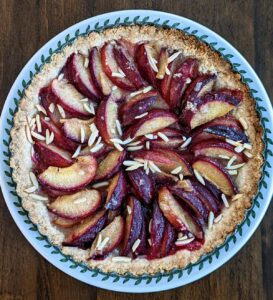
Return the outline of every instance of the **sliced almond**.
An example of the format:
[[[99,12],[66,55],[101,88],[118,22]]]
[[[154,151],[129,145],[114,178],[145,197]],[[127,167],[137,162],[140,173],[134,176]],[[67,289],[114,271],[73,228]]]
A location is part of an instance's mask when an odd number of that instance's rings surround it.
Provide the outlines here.
[[[127,167],[125,170],[128,171],[132,171],[137,169],[143,167],[143,165],[139,163],[136,163],[135,165]]]
[[[104,145],[102,144],[98,144],[96,145],[92,148],[90,150],[91,153],[94,153],[99,151]]]
[[[122,262],[127,263],[131,262],[132,259],[130,257],[120,256],[115,256],[117,257],[112,257],[112,261],[115,262]]]
[[[161,173],[162,171],[160,169],[153,161],[149,161],[148,164],[149,167],[154,174],[156,172]]]
[[[48,198],[47,197],[36,194],[30,194],[30,197],[36,200],[44,201],[48,201]]]
[[[215,219],[214,214],[211,210],[209,213],[208,224],[208,229],[211,230],[212,226],[213,226],[214,220]]]
[[[157,134],[163,141],[168,142],[169,140],[169,139],[164,133],[160,132],[157,133]]]
[[[123,78],[126,76],[118,72],[112,72],[111,76],[112,74],[112,77]]]
[[[37,187],[35,186],[31,186],[33,187],[30,187],[26,189],[25,190],[26,193],[32,193],[36,191],[37,189]]]
[[[135,252],[141,242],[140,238],[139,240],[138,238],[134,243],[132,247],[132,252]]]
[[[100,244],[97,249],[100,251],[101,250],[106,246],[110,239],[109,237],[106,237]]]
[[[42,106],[39,104],[36,105],[37,110],[41,112],[45,115],[47,116],[47,113],[43,106]]]
[[[37,188],[39,187],[39,185],[36,175],[32,172],[30,172],[29,175],[31,181],[33,185]]]
[[[172,174],[177,175],[175,174],[179,174],[182,170],[182,167],[180,166],[178,166],[178,167],[172,170],[171,173]]]
[[[109,185],[109,181],[102,181],[104,182],[100,182],[92,185],[92,187],[96,189],[97,188],[99,188],[104,187]]]
[[[123,133],[121,125],[119,120],[116,120],[116,127],[119,135],[122,136]]]
[[[131,152],[133,151],[137,151],[143,148],[144,147],[142,144],[141,146],[137,146],[129,147],[126,149]]]
[[[244,166],[245,164],[246,163],[242,163],[240,164],[227,166],[226,168],[230,170],[233,170],[238,169]]]
[[[122,152],[124,149],[120,144],[116,143],[114,143],[114,147],[119,151]]]
[[[242,146],[242,145],[241,141],[236,141],[226,138],[225,141],[230,144],[234,146]]]
[[[221,197],[221,198],[223,202],[225,207],[228,208],[229,208],[229,204],[226,196],[224,195],[226,194],[222,194]]]
[[[40,119],[40,115],[38,113],[36,116],[36,120],[37,130],[39,133],[42,132],[42,127]]]
[[[127,211],[129,215],[132,213],[131,207],[127,205]]]
[[[245,122],[245,118],[244,120],[241,116],[239,119],[239,121],[244,129],[245,130],[249,129],[248,128],[248,125],[246,121]]]
[[[79,145],[76,150],[72,156],[72,158],[74,158],[78,157],[81,151],[81,145]]]
[[[149,114],[147,113],[149,112],[146,112],[140,115],[135,116],[134,120],[135,119],[140,119]]]
[[[53,103],[52,102],[49,106],[49,110],[52,114],[54,112],[55,108],[55,104]]]
[[[179,246],[187,245],[188,244],[195,240],[195,239],[193,236],[192,238],[188,238],[184,240],[178,241],[175,242],[176,245]]]
[[[43,141],[46,139],[45,137],[39,134],[34,131],[31,131],[31,135],[37,139]]]
[[[192,139],[191,137],[190,137],[186,139],[184,143],[179,147],[183,149],[184,148],[185,148],[191,143]]]
[[[58,104],[57,103],[57,107],[60,114],[62,118],[65,118],[66,116],[65,112],[62,106]]]
[[[214,223],[218,223],[222,220],[223,216],[224,215],[220,214],[214,219]]]
[[[205,186],[205,183],[204,179],[201,175],[197,170],[193,169],[194,175],[195,173],[196,178],[201,184]]]
[[[182,52],[180,51],[178,51],[176,52],[169,57],[168,60],[168,64],[175,60]]]

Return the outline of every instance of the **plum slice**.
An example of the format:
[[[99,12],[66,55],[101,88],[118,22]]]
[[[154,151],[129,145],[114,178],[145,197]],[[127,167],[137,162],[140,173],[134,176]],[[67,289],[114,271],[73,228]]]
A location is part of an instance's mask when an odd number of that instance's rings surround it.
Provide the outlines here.
[[[170,86],[169,103],[170,107],[174,109],[175,108],[180,106],[179,102],[188,84],[188,81],[197,76],[198,68],[198,62],[196,59],[190,58],[186,58],[174,71],[174,73],[171,79]]]
[[[155,101],[151,106],[151,109],[161,109],[168,110],[170,109],[169,105],[166,101],[166,100],[161,97],[161,95],[158,95],[158,96]]]
[[[77,247],[86,248],[91,245],[92,242],[95,238],[98,232],[100,232],[104,226],[107,220],[107,215],[105,210],[101,210],[92,215],[87,218],[82,222],[74,227],[65,239],[63,243],[64,246],[72,246]]]
[[[117,208],[119,209],[113,210],[108,210],[107,215],[107,225],[113,221],[117,216],[121,215],[121,209]]]
[[[156,184],[156,185],[161,186],[171,186],[175,184],[178,180],[179,179],[175,176],[171,174],[169,174],[165,172],[155,172],[157,173],[153,173],[153,177]]]
[[[80,222],[80,220],[73,220],[67,219],[60,217],[56,216],[52,221],[54,224],[62,228],[70,228],[74,226]]]
[[[170,223],[166,222],[166,224],[162,241],[161,246],[161,257],[164,257],[169,255],[170,254],[171,254],[172,249],[173,249],[176,238],[176,233],[174,229]]]
[[[59,126],[61,125],[60,120],[62,117],[58,109],[57,110],[55,105],[56,105],[58,101],[58,99],[54,94],[51,89],[51,86],[50,86],[42,88],[39,92],[39,97],[42,105],[45,109],[46,111],[48,116],[55,125]],[[54,106],[54,110],[50,107]]]
[[[141,228],[140,236],[138,238],[140,241],[137,247],[134,252],[135,255],[146,255],[148,251],[147,236],[147,226],[145,218],[143,218],[143,220]]]
[[[148,111],[156,100],[158,96],[158,95],[157,91],[153,90],[150,91],[146,93],[143,93],[139,94],[127,100],[127,101],[120,109],[119,114],[123,125],[125,126],[129,125],[135,121],[135,117],[136,117]]]
[[[95,84],[98,90],[100,90],[102,95],[108,95],[110,94],[112,90],[113,84],[104,72],[101,61],[101,56],[99,50],[95,47],[93,47],[90,52],[89,59],[89,68],[93,81]]]
[[[47,129],[54,134],[54,144],[57,146],[70,152],[73,152],[77,149],[78,145],[79,144],[71,140],[64,136],[63,132],[57,126],[51,122],[46,120],[43,118],[41,118],[42,131],[45,136],[46,129]]]
[[[183,101],[189,100],[192,101],[196,98],[199,98],[203,96],[207,93],[211,91],[215,83],[217,76],[214,74],[204,74],[199,76],[190,83],[186,90],[183,98],[184,100]]]
[[[202,97],[193,99],[189,98],[186,102],[184,109],[181,115],[181,119],[182,123],[186,125],[189,129],[193,129],[196,127],[206,123],[218,117],[224,116],[237,106],[239,105],[242,99],[242,94],[239,93],[239,91],[230,91],[230,93],[226,91],[215,91],[206,94]]]
[[[242,127],[241,124],[234,116],[230,115],[225,115],[225,116],[217,118],[206,124],[206,126],[224,126],[231,127],[237,129],[241,129],[242,131]]]
[[[86,143],[91,133],[90,125],[94,122],[94,118],[87,120],[83,120],[76,118],[72,118],[68,119],[64,119],[62,129],[66,137],[76,142],[81,143]]]
[[[118,247],[121,242],[124,235],[125,223],[122,217],[123,216],[118,216],[100,232],[98,234],[92,244],[90,251],[90,257],[92,258],[103,257],[111,252],[117,247]]]
[[[177,137],[175,138],[181,137],[182,133],[179,129],[172,128],[168,127],[169,128],[165,128],[159,131],[168,137]]]
[[[97,181],[104,179],[107,179],[111,177],[117,172],[118,172],[124,160],[126,155],[126,151],[122,151],[112,150],[112,151],[108,153],[106,157],[99,163],[96,174],[95,179]]]
[[[176,152],[172,150],[162,149],[159,149],[155,150],[141,150],[135,153],[134,157],[154,162],[162,171],[169,173],[173,170],[179,167],[181,167],[181,173],[186,176],[188,176],[192,175],[191,167],[190,166],[186,159],[181,155],[177,154]]]
[[[248,138],[244,132],[242,130],[231,127],[223,126],[224,125],[220,125],[216,126],[209,126],[204,129],[203,132],[211,137],[212,136],[219,136],[223,138],[223,139],[227,138],[236,141],[241,141],[244,143],[248,143]],[[199,135],[199,139],[201,138]]]
[[[34,151],[37,152],[40,158],[45,164],[49,166],[62,167],[66,167],[70,166],[73,162],[72,158],[70,153],[58,147],[51,144],[47,145],[45,142],[41,141],[36,141],[34,145]]]
[[[86,102],[85,102],[80,101],[83,100],[84,96],[80,93],[78,91],[72,84],[68,83],[64,80],[62,80],[54,79],[51,84],[52,91],[57,98],[57,102],[67,111],[71,114],[76,117],[90,117],[91,114],[85,107]],[[91,100],[89,102],[92,104]]]
[[[134,138],[158,131],[167,127],[177,122],[177,118],[175,114],[172,113],[165,110],[157,109],[152,109],[147,115],[142,118],[134,125],[133,125],[126,131],[125,136],[128,137]]]
[[[190,208],[198,218],[201,222],[203,224],[208,221],[208,216],[209,212],[207,208],[200,199],[199,199],[194,191],[190,191],[187,189],[185,189],[185,187],[183,183],[183,181],[179,181],[175,186],[170,186],[170,191],[185,203],[186,203],[187,207],[191,207]]]
[[[154,183],[151,177],[145,173],[144,169],[142,168],[138,168],[138,169],[128,172],[127,174],[133,187],[137,194],[145,204],[150,204],[155,194],[155,190]]]
[[[191,151],[193,151],[195,156],[204,155],[202,156],[207,156],[215,158],[221,158],[221,156],[226,156],[230,158],[234,156],[236,157],[236,161],[240,163],[241,163],[246,160],[246,159],[243,153],[239,153],[235,151],[233,146],[230,144],[222,141],[216,140],[207,140],[209,141],[204,141],[194,145],[191,147]]]
[[[172,62],[168,63],[168,68],[169,72],[165,74],[163,78],[160,83],[160,91],[162,95],[162,96],[169,104],[170,100],[170,91],[171,83],[174,73],[174,72],[177,67],[182,61],[182,55],[177,52],[171,52],[173,53],[168,53],[173,55],[177,53],[177,56]]]
[[[226,138],[236,141],[240,141],[244,143],[248,143],[248,138],[244,132],[241,128],[233,125],[211,124],[214,123],[213,121],[197,128],[191,132],[192,141],[192,145],[200,142],[205,141],[212,139],[216,139],[225,141]]]
[[[151,57],[156,60],[158,55],[156,50],[153,46],[152,44],[143,43],[138,46],[136,53],[136,58],[137,66],[143,78],[149,82],[153,87],[156,87],[157,85],[156,71],[154,69],[151,65],[150,60],[148,57]]]
[[[109,186],[106,200],[105,204],[105,208],[110,210],[114,210],[118,209],[121,205],[126,195],[127,186],[126,185],[126,180],[123,171],[121,171],[118,173],[113,177]]]
[[[123,38],[121,38],[117,40],[118,44],[122,46],[125,50],[126,49],[132,58],[135,58],[137,49],[138,48],[138,44],[135,43]]]
[[[198,197],[203,203],[206,207],[208,211],[212,211],[216,216],[218,214],[220,207],[219,203],[217,199],[214,194],[212,194],[208,188],[207,183],[206,186],[204,186],[202,184],[195,180],[184,180],[185,183],[186,181],[188,185],[192,187],[195,192],[196,192]]]
[[[133,58],[126,49],[126,48],[117,42],[116,45],[113,50],[114,51],[114,55],[118,65],[120,68],[124,73],[129,81],[132,82],[136,89],[140,89],[144,87],[144,86],[148,84],[144,81],[139,72],[136,66]]]
[[[85,66],[85,59],[87,59],[83,55],[78,53],[78,54],[73,53],[67,60],[66,64],[64,68],[64,72],[66,77],[69,81],[72,84],[77,88],[80,93],[84,95],[90,99],[95,100],[99,98],[100,97],[100,93],[92,79],[92,78],[89,71],[88,66]]]
[[[105,73],[108,77],[114,84],[122,89],[130,91],[132,91],[136,90],[136,89],[133,83],[120,72],[118,63],[117,62],[115,58],[114,51],[114,47],[116,46],[112,43],[106,43],[100,50],[102,67]],[[121,74],[119,75],[116,74]]]
[[[183,231],[190,231],[193,235],[199,239],[203,239],[204,233],[202,227],[198,221],[189,211],[182,207],[180,203],[176,200],[167,187],[161,187],[158,193],[158,200],[159,206],[163,213],[166,219],[177,229]]]
[[[90,155],[88,156],[81,156],[76,159],[75,163],[68,167],[63,168],[53,167],[51,166],[41,173],[38,177],[39,181],[44,185],[48,186],[54,189],[61,191],[73,191],[78,190],[82,188],[91,182],[94,178],[96,173],[97,165],[96,159]]]
[[[68,195],[59,196],[56,200],[48,204],[48,209],[54,214],[63,218],[74,220],[81,220],[89,216],[97,210],[101,204],[101,197],[100,193],[96,190],[85,189],[76,193]]]
[[[152,216],[151,220],[150,221],[150,237],[151,241],[150,256],[152,258],[156,258],[160,257],[160,252],[162,241],[164,236],[165,224],[165,219],[158,205],[157,201],[154,201],[153,205]]]
[[[161,139],[151,140],[150,143],[151,149],[156,149],[160,148],[167,149],[173,149],[177,148],[183,144],[184,142],[183,138],[181,137],[171,137],[167,139],[169,140],[167,141],[165,141]]]
[[[106,143],[110,145],[112,145],[111,139],[113,138],[117,138],[118,136],[117,126],[116,122],[118,119],[118,107],[117,100],[113,94],[110,94],[105,100],[101,101],[100,105],[99,105],[95,119],[95,122],[100,134],[105,142]]]
[[[204,156],[197,156],[192,166],[192,167],[200,173],[200,175],[208,180],[218,187],[225,195],[231,196],[237,193],[237,189],[232,180],[232,179],[229,174],[223,166],[214,159]]]
[[[121,254],[126,256],[131,250],[133,245],[137,239],[140,235],[143,222],[143,213],[140,201],[135,197],[133,196],[129,196],[127,204],[128,207],[127,212],[125,229],[125,233],[123,245],[121,252]]]
[[[41,190],[45,193],[50,197],[53,199],[55,199],[60,196],[67,195],[65,194],[69,194],[72,192],[66,192],[53,189],[45,185],[41,184]]]
[[[90,146],[92,147],[87,146],[81,150],[80,155],[88,155],[92,154],[95,158],[99,159],[107,155],[112,149],[113,151],[113,147],[109,147],[111,146],[104,144],[106,143],[101,142],[102,146],[103,145],[99,150],[95,152],[91,152],[91,148],[92,149],[94,145]]]

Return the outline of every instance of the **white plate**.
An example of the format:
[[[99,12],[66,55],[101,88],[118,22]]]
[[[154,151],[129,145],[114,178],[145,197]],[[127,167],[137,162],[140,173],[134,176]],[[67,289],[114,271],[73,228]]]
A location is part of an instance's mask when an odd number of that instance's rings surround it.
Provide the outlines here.
[[[111,290],[124,292],[139,293],[167,290],[187,284],[203,277],[214,271],[225,263],[239,251],[252,235],[260,223],[271,200],[273,187],[271,166],[273,162],[272,111],[270,100],[260,80],[252,68],[239,52],[221,37],[209,29],[191,20],[178,16],[162,12],[145,10],[129,10],[108,13],[85,20],[65,30],[52,39],[35,54],[29,61],[18,76],[9,93],[2,112],[0,127],[0,134],[1,138],[0,145],[0,181],[6,203],[15,222],[26,238],[37,251],[52,264],[69,275],[88,284]],[[11,178],[11,171],[8,165],[9,157],[8,147],[10,140],[9,134],[12,124],[12,119],[25,87],[29,84],[32,77],[47,60],[54,51],[59,50],[65,45],[69,43],[77,36],[95,29],[100,30],[115,25],[134,24],[133,23],[162,25],[183,30],[198,37],[209,44],[231,62],[235,70],[240,72],[244,81],[248,84],[257,103],[257,109],[260,113],[262,126],[265,130],[264,141],[266,146],[265,153],[265,165],[259,191],[253,202],[251,209],[246,213],[245,220],[237,228],[236,232],[227,238],[226,242],[212,253],[201,258],[199,262],[182,270],[175,270],[169,273],[152,276],[145,275],[141,277],[125,276],[120,276],[116,274],[103,274],[96,270],[91,270],[83,265],[76,263],[71,259],[60,252],[58,248],[52,246],[37,230],[36,226],[30,222],[26,213],[20,205],[20,199],[16,196],[15,185]]]

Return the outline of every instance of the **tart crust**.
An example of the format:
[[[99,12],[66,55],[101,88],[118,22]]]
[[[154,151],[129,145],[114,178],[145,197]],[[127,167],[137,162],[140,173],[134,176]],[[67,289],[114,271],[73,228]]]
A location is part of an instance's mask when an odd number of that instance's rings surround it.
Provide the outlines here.
[[[228,234],[232,233],[238,224],[243,221],[246,210],[251,206],[252,200],[258,189],[258,183],[261,176],[263,160],[262,155],[263,146],[262,137],[263,133],[255,107],[255,102],[251,97],[247,86],[241,82],[241,76],[233,71],[230,64],[223,59],[219,54],[204,43],[192,36],[187,35],[181,31],[172,29],[160,29],[153,26],[135,26],[123,26],[106,30],[100,33],[91,32],[88,36],[77,38],[72,45],[67,46],[59,53],[53,55],[49,63],[45,64],[42,69],[33,79],[20,103],[18,111],[14,118],[14,126],[11,131],[12,140],[10,148],[12,154],[10,165],[13,170],[13,178],[17,185],[17,193],[22,199],[22,206],[29,212],[29,216],[33,223],[37,224],[39,230],[42,234],[47,236],[54,245],[60,246],[63,252],[79,262],[84,262],[93,268],[98,268],[104,272],[116,272],[122,274],[129,272],[134,275],[149,274],[185,267],[190,263],[194,263],[204,254],[212,251],[224,242]],[[40,89],[49,84],[51,80],[57,77],[69,55],[76,51],[86,54],[91,47],[100,46],[107,40],[124,38],[132,42],[150,40],[171,48],[181,50],[184,55],[198,58],[200,65],[200,71],[218,73],[216,87],[226,87],[243,91],[243,100],[239,107],[234,110],[233,114],[238,118],[243,117],[248,126],[246,132],[253,148],[252,152],[253,156],[239,171],[236,182],[242,197],[236,201],[230,203],[230,207],[222,211],[223,216],[221,221],[205,232],[206,238],[204,245],[198,250],[191,252],[187,250],[178,251],[176,254],[162,258],[150,260],[138,258],[129,262],[113,262],[110,257],[102,261],[88,260],[88,250],[61,246],[65,234],[50,221],[50,215],[47,210],[45,202],[32,199],[24,190],[30,186],[31,182],[28,175],[32,167],[31,154],[31,145],[28,141],[25,132],[25,128],[27,116],[31,117],[37,113],[36,106],[39,102],[38,94]]]

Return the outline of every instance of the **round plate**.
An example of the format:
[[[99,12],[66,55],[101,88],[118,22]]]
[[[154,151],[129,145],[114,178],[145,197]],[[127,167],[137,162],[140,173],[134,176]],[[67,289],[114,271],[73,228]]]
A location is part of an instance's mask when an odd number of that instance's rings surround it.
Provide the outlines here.
[[[85,20],[67,29],[52,39],[35,54],[29,61],[18,76],[9,93],[4,106],[0,126],[0,180],[2,189],[7,205],[14,220],[21,231],[34,248],[53,265],[69,275],[88,284],[111,290],[131,293],[160,291],[175,288],[190,283],[207,275],[221,266],[237,253],[253,234],[261,221],[271,200],[273,187],[272,180],[273,173],[271,169],[273,162],[273,136],[271,131],[272,125],[272,107],[267,94],[260,80],[250,65],[235,48],[217,34],[205,27],[191,20],[178,16],[162,12],[145,10],[125,10],[104,14]],[[94,30],[98,31],[115,26],[132,24],[151,24],[161,27],[176,28],[194,36],[207,43],[233,65],[234,70],[240,73],[243,81],[248,85],[253,97],[256,101],[256,108],[260,115],[261,124],[264,129],[264,138],[265,148],[264,155],[265,163],[263,167],[263,175],[259,185],[259,190],[253,201],[252,207],[246,212],[244,221],[238,225],[235,232],[227,238],[224,244],[220,246],[211,253],[204,256],[196,263],[189,265],[183,269],[176,269],[168,273],[160,273],[153,275],[145,275],[138,277],[130,275],[120,276],[115,273],[105,274],[97,270],[92,270],[83,264],[79,264],[69,257],[65,255],[48,241],[46,237],[40,234],[35,224],[31,222],[26,211],[21,206],[21,200],[16,193],[16,186],[12,179],[12,171],[9,165],[10,154],[9,150],[10,132],[13,122],[13,118],[25,89],[30,83],[33,75],[37,73],[56,51],[61,51],[64,46],[70,43],[79,36],[85,35]]]

